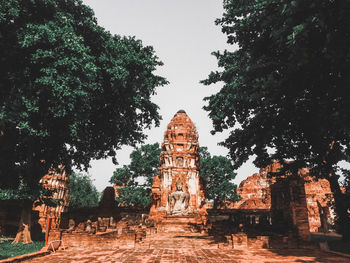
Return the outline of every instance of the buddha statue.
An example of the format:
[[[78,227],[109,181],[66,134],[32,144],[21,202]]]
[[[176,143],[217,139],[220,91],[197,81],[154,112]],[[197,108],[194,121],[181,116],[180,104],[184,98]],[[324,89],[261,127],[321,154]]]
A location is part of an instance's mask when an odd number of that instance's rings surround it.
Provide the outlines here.
[[[187,209],[188,209],[190,195],[189,194],[184,192],[183,189],[183,185],[182,183],[179,179],[176,183],[176,191],[172,193],[169,195],[170,213],[173,215],[184,215],[188,213]]]

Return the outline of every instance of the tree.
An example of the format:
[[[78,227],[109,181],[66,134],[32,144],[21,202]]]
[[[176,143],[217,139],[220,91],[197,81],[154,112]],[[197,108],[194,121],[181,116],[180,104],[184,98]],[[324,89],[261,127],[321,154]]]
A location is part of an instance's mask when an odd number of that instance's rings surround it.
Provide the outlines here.
[[[150,203],[150,192],[153,181],[153,177],[157,175],[160,164],[160,157],[161,149],[158,143],[153,144],[147,144],[135,149],[130,155],[131,161],[130,165],[125,165],[121,168],[117,168],[110,180],[110,182],[120,187],[118,190],[118,194],[116,201],[122,205],[143,208],[149,207]]]
[[[54,169],[63,164],[68,171],[73,166],[81,169],[89,167],[90,160],[112,156],[115,163],[115,151],[123,145],[134,145],[141,142],[146,138],[142,130],[154,124],[159,125],[158,106],[151,102],[150,97],[155,94],[156,87],[165,85],[168,81],[153,73],[157,66],[163,65],[156,56],[152,47],[142,45],[141,41],[131,37],[122,37],[111,34],[97,24],[93,11],[79,0],[56,1],[52,0],[15,0],[0,2],[0,88],[1,92],[0,109],[0,189],[14,189],[23,184],[30,194],[37,198],[39,191],[39,179],[50,169]]]
[[[142,186],[132,185],[130,185],[130,186],[118,189],[118,196],[116,199],[116,201],[124,206],[128,207],[143,208],[147,208],[150,206],[151,202],[150,192],[150,188]]]
[[[207,198],[214,201],[214,209],[220,205],[224,205],[225,201],[237,201],[241,199],[237,193],[237,186],[231,181],[237,176],[234,172],[233,166],[230,160],[223,156],[211,156],[206,147],[200,147],[199,151],[200,155],[200,176],[202,180],[205,187],[206,191]]]
[[[98,205],[100,195],[89,176],[81,174],[72,173],[69,178],[69,183],[68,185],[70,201],[69,206],[71,208],[76,208],[97,207]]]
[[[282,173],[288,171],[295,175],[300,167],[311,167],[311,173],[319,178],[325,178],[329,180],[334,195],[336,212],[341,223],[343,236],[350,236],[350,222],[344,195],[340,192],[337,170],[337,163],[342,160],[350,161],[350,151],[350,94],[349,90],[350,82],[350,29],[347,25],[350,21],[350,2],[323,0],[318,2],[297,0],[289,1],[242,1],[224,0],[224,16],[216,22],[227,36],[229,44],[236,44],[238,49],[234,51],[214,52],[222,71],[212,72],[203,83],[207,85],[223,81],[224,85],[218,93],[204,99],[210,103],[205,107],[214,123],[214,133],[228,129],[232,132],[222,144],[228,148],[236,168],[240,166],[252,155],[256,156],[254,163],[262,168],[276,159],[285,165]],[[283,162],[290,159],[293,162]]]

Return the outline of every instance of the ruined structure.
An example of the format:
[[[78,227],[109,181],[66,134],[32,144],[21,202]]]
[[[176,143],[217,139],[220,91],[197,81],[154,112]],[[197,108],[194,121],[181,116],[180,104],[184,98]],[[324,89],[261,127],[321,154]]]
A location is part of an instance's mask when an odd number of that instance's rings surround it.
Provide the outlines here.
[[[68,183],[69,177],[66,173],[64,167],[59,167],[58,170],[54,169],[50,170],[40,181],[44,188],[52,191],[52,197],[44,196],[40,199],[49,198],[53,198],[57,201],[57,205],[53,206],[49,206],[45,204],[38,200],[33,204],[33,210],[39,211],[39,223],[41,226],[43,231],[45,231],[47,226],[48,218],[52,218],[52,223],[51,227],[55,228],[59,226],[61,218],[61,213],[66,212],[69,205],[69,198]]]
[[[333,199],[329,183],[326,179],[322,179],[316,180],[311,177],[308,169],[300,169],[298,179],[292,179],[287,176],[277,179],[275,177],[271,178],[268,175],[269,172],[277,172],[282,166],[276,162],[263,169],[242,181],[237,191],[242,198],[239,202],[229,204],[229,208],[236,209],[242,212],[247,210],[254,211],[263,211],[270,210],[270,222],[274,228],[287,229],[297,229],[299,235],[302,239],[307,240],[310,232],[326,232],[333,223],[334,218],[334,214],[331,206]]]
[[[159,175],[154,177],[152,189],[152,203],[150,211],[150,218],[157,223],[164,222],[168,219],[174,220],[175,216],[183,221],[188,221],[200,223],[205,219],[205,200],[203,191],[200,183],[199,174],[198,134],[193,123],[184,111],[181,110],[176,113],[167,127],[162,145],[162,152],[160,156],[161,166],[159,169]]]
[[[316,181],[311,178],[308,173],[305,169],[306,175],[304,179],[304,184],[306,196],[306,200],[308,213],[308,217],[310,232],[327,232],[330,227],[334,226],[335,213],[333,209],[334,198],[328,180],[324,179],[320,179]]]

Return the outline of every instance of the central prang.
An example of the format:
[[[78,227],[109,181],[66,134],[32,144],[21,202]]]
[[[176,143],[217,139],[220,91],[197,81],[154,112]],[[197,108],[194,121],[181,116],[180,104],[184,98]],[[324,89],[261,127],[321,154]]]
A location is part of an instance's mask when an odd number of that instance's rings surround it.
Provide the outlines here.
[[[168,125],[164,135],[164,140],[162,144],[162,152],[160,156],[161,166],[160,165],[158,176],[155,176],[152,188],[152,204],[150,213],[150,217],[157,221],[161,221],[165,216],[194,216],[205,213],[199,210],[204,209],[205,199],[204,194],[201,188],[199,177],[199,153],[198,134],[194,125],[184,110],[180,110],[174,116]]]

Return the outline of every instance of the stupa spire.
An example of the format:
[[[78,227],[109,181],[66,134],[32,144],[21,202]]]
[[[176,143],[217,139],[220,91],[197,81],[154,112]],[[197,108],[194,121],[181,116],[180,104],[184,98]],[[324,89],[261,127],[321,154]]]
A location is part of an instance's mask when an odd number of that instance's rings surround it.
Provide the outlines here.
[[[191,215],[198,214],[199,210],[203,207],[205,200],[203,192],[201,188],[199,177],[199,152],[198,134],[194,124],[184,110],[179,110],[170,121],[164,134],[164,140],[162,144],[162,152],[160,156],[161,164],[158,175],[154,178],[154,182],[152,188],[152,199],[153,201],[150,214],[151,217],[156,214],[171,215]]]

